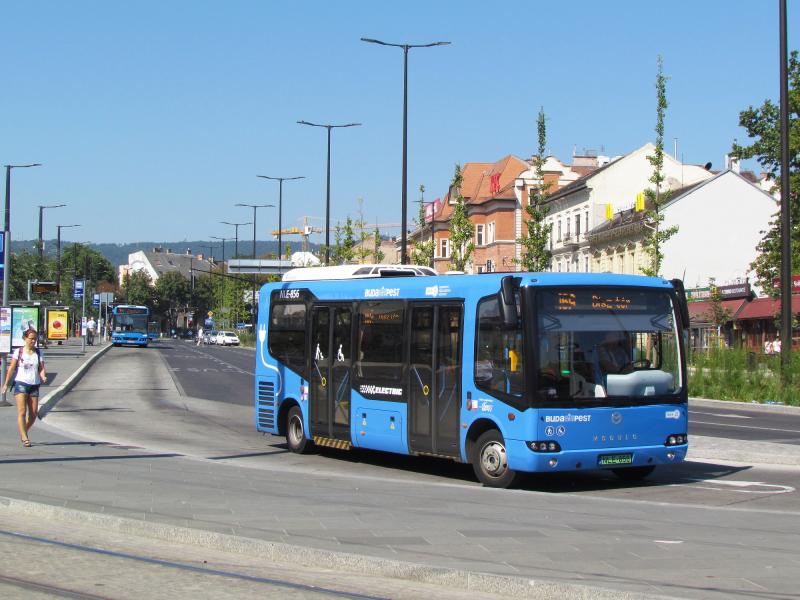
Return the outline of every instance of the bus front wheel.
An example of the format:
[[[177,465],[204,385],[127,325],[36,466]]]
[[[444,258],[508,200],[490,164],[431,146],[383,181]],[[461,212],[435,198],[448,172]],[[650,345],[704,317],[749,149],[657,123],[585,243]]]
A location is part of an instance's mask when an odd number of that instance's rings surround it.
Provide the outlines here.
[[[308,453],[311,448],[311,443],[305,436],[302,413],[299,407],[295,406],[288,411],[286,426],[286,438],[288,447],[292,452],[300,454]]]
[[[505,488],[512,487],[518,479],[518,473],[508,467],[506,449],[504,440],[500,432],[496,430],[490,430],[483,433],[478,439],[475,444],[472,459],[473,468],[479,481],[488,487]]]

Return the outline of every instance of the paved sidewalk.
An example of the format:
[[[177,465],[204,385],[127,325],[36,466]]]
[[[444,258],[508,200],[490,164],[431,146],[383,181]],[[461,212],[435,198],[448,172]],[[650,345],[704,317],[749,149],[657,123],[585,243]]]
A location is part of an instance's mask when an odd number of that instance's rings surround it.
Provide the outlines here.
[[[77,383],[81,376],[91,365],[96,359],[111,347],[110,342],[103,342],[102,337],[97,336],[93,345],[86,345],[83,351],[81,338],[70,338],[61,345],[51,341],[48,348],[42,348],[41,352],[45,362],[48,376],[47,381],[40,388],[40,414],[43,418],[56,402]],[[0,411],[6,409],[10,412],[14,410],[14,399],[10,390],[5,399],[11,406],[0,405]]]

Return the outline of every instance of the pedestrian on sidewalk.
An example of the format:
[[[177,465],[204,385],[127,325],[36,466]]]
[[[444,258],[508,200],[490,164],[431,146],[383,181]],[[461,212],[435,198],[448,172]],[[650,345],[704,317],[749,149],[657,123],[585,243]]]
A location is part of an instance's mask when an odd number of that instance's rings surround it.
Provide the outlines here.
[[[24,447],[32,447],[27,433],[35,422],[38,414],[39,390],[41,383],[47,380],[44,360],[36,344],[38,336],[37,331],[31,328],[26,331],[24,337],[24,346],[20,348],[12,355],[7,375],[2,387],[1,393],[5,395],[13,374],[14,380],[14,391],[18,414],[18,425],[21,442]]]
[[[97,324],[94,317],[90,317],[89,321],[87,323],[87,341],[88,345],[93,345],[96,332]]]

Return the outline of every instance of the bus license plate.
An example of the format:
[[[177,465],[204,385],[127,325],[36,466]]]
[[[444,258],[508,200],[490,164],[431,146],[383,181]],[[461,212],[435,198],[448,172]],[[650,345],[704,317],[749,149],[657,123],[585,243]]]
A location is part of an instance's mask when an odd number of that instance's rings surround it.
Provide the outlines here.
[[[599,466],[606,466],[627,465],[632,463],[633,458],[632,454],[629,453],[625,454],[620,454],[600,455],[598,462]]]

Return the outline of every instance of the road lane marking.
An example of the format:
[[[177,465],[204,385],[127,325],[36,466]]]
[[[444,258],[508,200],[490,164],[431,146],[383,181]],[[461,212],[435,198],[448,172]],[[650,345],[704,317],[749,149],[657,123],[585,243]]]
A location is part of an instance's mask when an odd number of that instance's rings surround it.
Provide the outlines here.
[[[749,419],[754,418],[751,416],[733,414],[711,413],[696,411],[689,411],[690,416],[694,414],[701,415],[726,418]]]
[[[740,493],[757,494],[779,494],[792,493],[796,490],[792,486],[751,481],[727,480],[713,480],[698,478],[687,478],[688,481],[707,484],[708,485],[693,486],[702,489],[706,489],[714,491],[732,491]],[[717,487],[709,487],[711,486],[719,486],[723,488],[727,486],[730,490],[724,490]],[[745,489],[747,488],[762,488],[760,489]],[[675,486],[681,484],[671,484]]]

